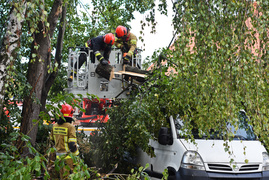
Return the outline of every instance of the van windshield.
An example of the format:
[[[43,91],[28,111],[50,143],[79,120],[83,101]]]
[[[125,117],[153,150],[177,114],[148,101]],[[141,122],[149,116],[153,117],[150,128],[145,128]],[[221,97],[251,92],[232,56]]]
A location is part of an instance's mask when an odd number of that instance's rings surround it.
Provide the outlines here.
[[[210,136],[206,136],[206,132],[205,135],[200,135],[204,133],[199,134],[199,130],[197,129],[192,129],[192,134],[195,139],[224,139],[224,136],[231,138],[234,140],[255,140],[257,139],[256,135],[255,135],[252,127],[248,122],[249,120],[245,113],[240,111],[239,114],[238,120],[236,125],[232,124],[229,122],[226,123],[226,132],[217,132],[212,130],[210,133]],[[190,132],[189,134],[184,124],[184,122],[179,118],[174,119],[174,120],[177,132],[177,137],[180,138],[186,138],[190,137]]]

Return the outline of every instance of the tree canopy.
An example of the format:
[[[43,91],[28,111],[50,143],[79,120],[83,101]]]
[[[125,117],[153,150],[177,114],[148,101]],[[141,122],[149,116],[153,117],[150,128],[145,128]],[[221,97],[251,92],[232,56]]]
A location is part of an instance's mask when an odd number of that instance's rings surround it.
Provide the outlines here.
[[[174,2],[173,6],[174,14],[173,23],[176,34],[176,38],[170,49],[162,49],[160,54],[155,53],[151,61],[155,66],[151,75],[145,84],[140,87],[137,94],[109,111],[111,119],[108,123],[100,136],[102,139],[96,147],[101,149],[107,153],[92,148],[103,161],[99,164],[110,167],[118,162],[120,156],[127,151],[132,153],[138,145],[144,150],[153,155],[148,144],[148,138],[155,138],[159,128],[166,125],[166,119],[171,115],[178,115],[187,125],[187,129],[197,128],[208,135],[212,129],[216,131],[225,131],[222,126],[228,121],[236,125],[238,111],[242,109],[246,111],[254,128],[255,133],[268,149],[268,104],[269,100],[268,83],[268,15],[269,1],[238,1],[208,0],[204,1],[194,0],[179,0]],[[18,13],[17,20],[23,20],[23,26],[21,30],[20,47],[9,61],[17,75],[11,77],[23,83],[9,84],[11,90],[18,86],[21,92],[18,96],[23,98],[30,93],[33,86],[27,83],[32,75],[26,76],[27,66],[23,66],[20,59],[23,56],[39,65],[36,57],[39,53],[38,48],[43,43],[35,44],[38,34],[44,38],[49,35],[52,25],[47,23],[55,3],[59,4],[58,8],[66,8],[66,31],[60,28],[63,22],[59,21],[64,14],[59,15],[56,21],[55,29],[49,38],[46,50],[50,50],[50,58],[43,59],[47,66],[43,67],[49,75],[55,71],[62,76],[65,76],[64,64],[58,64],[67,60],[67,48],[76,45],[81,46],[91,37],[110,32],[114,32],[115,27],[120,24],[127,26],[129,21],[134,18],[132,12],[137,11],[143,13],[150,10],[150,16],[145,20],[153,25],[153,29],[158,19],[154,18],[155,9],[165,14],[167,10],[166,1],[131,1],[127,0],[121,1],[115,1],[92,0],[88,8],[79,1],[44,0],[46,1],[27,1],[27,13],[22,15]],[[59,62],[52,52],[56,47],[59,32],[64,32],[62,51]],[[64,86],[58,78],[63,78],[58,76],[53,86],[48,94],[52,96],[63,92]],[[1,4],[4,9],[3,17],[8,17],[9,8],[19,8],[17,1],[11,1],[9,5]],[[93,9],[90,11],[78,12],[77,6]],[[41,99],[30,97],[29,101],[39,104]],[[146,21],[141,23],[142,27],[147,25]],[[10,44],[4,44],[5,49]],[[36,77],[39,74],[31,74]],[[14,94],[8,91],[13,96]]]
[[[187,131],[191,134],[191,129],[195,128],[209,136],[211,131],[227,133],[224,125],[228,122],[238,126],[238,114],[240,110],[244,110],[248,116],[256,134],[261,142],[268,148],[268,79],[268,20],[268,3],[263,1],[219,1],[215,0],[201,1],[184,1],[174,2],[174,27],[177,32],[177,37],[170,49],[163,49],[162,53],[155,57],[153,74],[142,87],[137,95],[132,99],[130,104],[126,103],[119,107],[108,126],[103,135],[108,139],[103,145],[104,149],[113,147],[114,144],[123,145],[118,149],[119,155],[127,148],[133,149],[138,145],[145,151],[152,153],[147,145],[149,137],[156,138],[159,127],[166,125],[166,119],[171,115],[175,117],[178,115],[185,123]],[[111,129],[113,129],[114,136],[111,136]]]

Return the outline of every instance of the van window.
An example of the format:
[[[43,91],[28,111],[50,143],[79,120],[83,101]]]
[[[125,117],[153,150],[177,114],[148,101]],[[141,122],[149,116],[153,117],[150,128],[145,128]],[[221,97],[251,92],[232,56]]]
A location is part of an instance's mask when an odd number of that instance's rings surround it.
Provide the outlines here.
[[[239,113],[238,120],[238,124],[234,125],[229,122],[226,123],[227,134],[229,137],[233,137],[234,140],[256,140],[257,138],[253,130],[252,126],[248,123],[250,121],[249,120],[244,111],[240,111]],[[186,138],[190,137],[190,133],[188,131],[186,126],[185,128],[183,121],[177,116],[174,120],[175,125],[178,139],[179,138]],[[198,129],[193,129],[191,133],[195,139],[223,139],[223,137],[224,135],[217,132],[212,131],[210,137],[204,136],[199,136]]]
[[[255,134],[254,135],[253,127],[249,124],[249,120],[244,111],[241,111],[239,112],[238,121],[239,119],[237,127],[231,124],[232,123],[227,123],[228,134],[229,133],[234,134],[234,139],[243,140],[256,140],[257,138]]]

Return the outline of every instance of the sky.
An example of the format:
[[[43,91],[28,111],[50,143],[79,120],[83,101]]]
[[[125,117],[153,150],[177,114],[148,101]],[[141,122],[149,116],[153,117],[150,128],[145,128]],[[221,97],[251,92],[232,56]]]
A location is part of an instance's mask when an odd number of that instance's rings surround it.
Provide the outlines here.
[[[143,35],[144,42],[143,44],[138,38],[137,47],[140,49],[145,49],[142,53],[142,60],[144,60],[147,56],[151,57],[152,56],[154,51],[159,49],[160,48],[167,48],[173,38],[174,32],[172,24],[172,14],[173,16],[172,1],[174,0],[167,0],[168,7],[168,16],[162,15],[156,10],[155,12],[157,24],[156,27],[156,33],[151,35],[150,30],[151,32],[151,27],[146,27],[143,32],[144,32],[144,37]],[[135,19],[128,23],[131,27],[131,32],[137,36],[137,39],[140,35],[141,27],[140,21],[145,19],[148,13],[142,14],[135,12],[134,15]],[[80,1],[84,4],[90,4],[90,0],[82,0]],[[145,44],[145,46],[142,45]]]
[[[141,49],[145,49],[146,50],[142,52],[142,59],[144,59],[148,56],[150,56],[151,57],[154,51],[159,49],[160,48],[167,48],[169,45],[173,37],[174,32],[172,24],[172,14],[173,16],[172,4],[171,0],[167,0],[168,6],[168,16],[162,15],[156,11],[156,20],[157,22],[156,31],[155,35],[150,33],[151,29],[150,27],[146,27],[144,31],[144,37],[143,35],[145,47],[142,42],[138,40],[137,47]],[[132,20],[130,24],[131,26],[131,32],[137,36],[138,38],[140,35],[141,27],[140,22],[142,19],[143,21],[146,16],[146,12],[145,14],[135,13],[134,15],[136,20]]]

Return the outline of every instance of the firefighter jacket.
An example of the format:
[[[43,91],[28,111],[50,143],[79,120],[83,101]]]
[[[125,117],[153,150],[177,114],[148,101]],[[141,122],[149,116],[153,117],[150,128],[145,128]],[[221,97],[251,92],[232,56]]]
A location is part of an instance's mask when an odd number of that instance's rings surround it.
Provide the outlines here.
[[[68,122],[66,122],[62,124],[61,125],[57,123],[54,124],[53,127],[52,131],[50,135],[51,140],[54,140],[55,144],[55,147],[58,153],[66,154],[72,151],[73,155],[78,155],[79,153],[77,146],[77,144],[76,131],[74,126]]]
[[[126,49],[126,52],[122,52],[125,53],[127,52],[128,57],[129,55],[131,58],[133,54],[134,56],[134,52],[137,46],[137,38],[134,34],[129,32],[127,35],[127,37],[125,39],[121,38],[116,38],[115,41],[115,46],[118,48],[122,49]]]
[[[107,45],[104,41],[104,36],[98,36],[96,37],[91,39],[86,42],[85,45],[86,47],[90,47],[93,51],[93,52],[97,58],[99,62],[100,61],[104,58],[104,59],[109,60],[109,56],[111,51],[111,45]],[[101,55],[100,51],[104,51],[103,56]]]

